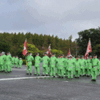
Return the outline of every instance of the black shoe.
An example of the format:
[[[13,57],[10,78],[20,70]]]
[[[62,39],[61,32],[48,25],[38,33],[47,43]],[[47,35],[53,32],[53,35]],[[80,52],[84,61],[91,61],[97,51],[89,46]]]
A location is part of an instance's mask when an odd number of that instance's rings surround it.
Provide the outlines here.
[[[42,76],[45,76],[43,73]]]
[[[89,77],[89,75],[86,76]]]
[[[32,75],[32,73],[29,74]]]
[[[25,73],[28,75],[29,75],[29,73]]]
[[[34,74],[34,76],[37,76],[37,74]]]
[[[94,81],[94,79],[90,80],[93,81]]]
[[[53,76],[54,78],[56,77],[54,76]]]
[[[61,78],[59,75],[58,78]]]
[[[94,79],[90,80],[93,81],[97,81]]]
[[[37,75],[40,76],[40,74]]]
[[[45,75],[48,76],[48,74]]]

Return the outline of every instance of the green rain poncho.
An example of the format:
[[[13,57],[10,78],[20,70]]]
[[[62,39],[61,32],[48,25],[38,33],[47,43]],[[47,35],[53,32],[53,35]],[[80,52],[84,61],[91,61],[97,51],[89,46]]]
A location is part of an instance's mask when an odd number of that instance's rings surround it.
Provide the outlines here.
[[[42,60],[40,56],[36,56],[35,59],[35,75],[36,75],[38,71],[38,75],[40,75],[40,64]]]
[[[23,60],[21,59],[19,59],[19,67],[20,69],[23,63]]]
[[[50,76],[55,76],[55,69],[57,58],[54,56],[50,58],[50,69],[51,67],[50,72]]]
[[[48,75],[48,66],[49,60],[50,60],[48,56],[44,56],[42,59],[43,63],[43,76],[44,74]]]
[[[97,75],[97,71],[99,62],[98,59],[94,58],[92,60],[92,68],[93,66],[92,70],[92,74],[91,72],[92,78],[92,80],[96,80]]]
[[[34,60],[33,56],[29,55],[26,57],[27,63],[27,74],[29,74],[29,68],[30,70],[30,74],[32,74],[32,61]]]
[[[80,68],[81,64],[80,60],[76,60],[75,65],[75,77],[79,77],[80,75]]]
[[[15,61],[16,67],[18,67],[19,61],[19,60],[16,56]]]
[[[11,63],[12,59],[11,55],[7,55],[6,58],[6,65],[5,72],[8,72],[6,71],[11,72],[12,71],[11,67]]]

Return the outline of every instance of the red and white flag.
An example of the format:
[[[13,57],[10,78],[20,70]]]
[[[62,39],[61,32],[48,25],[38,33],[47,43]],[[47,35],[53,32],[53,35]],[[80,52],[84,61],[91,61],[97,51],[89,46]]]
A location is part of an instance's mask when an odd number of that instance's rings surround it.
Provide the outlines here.
[[[85,58],[87,58],[90,52],[91,53],[92,52],[91,43],[90,38],[88,44],[87,49],[85,54]]]
[[[27,40],[25,40],[24,44],[23,55],[25,56],[27,53]]]
[[[68,56],[72,55],[71,54],[70,50],[69,48]]]
[[[51,54],[51,45],[49,45],[47,53],[49,57]]]

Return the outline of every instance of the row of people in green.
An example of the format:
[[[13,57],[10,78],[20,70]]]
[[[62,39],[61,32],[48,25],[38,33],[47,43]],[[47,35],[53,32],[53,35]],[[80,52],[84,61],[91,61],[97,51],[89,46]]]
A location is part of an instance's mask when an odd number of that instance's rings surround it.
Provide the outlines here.
[[[15,57],[14,55],[12,58],[12,68],[15,66],[17,69],[19,65],[19,69],[20,67],[21,69],[23,62],[22,58],[18,58],[18,56]]]
[[[8,52],[6,56],[5,53],[6,52],[2,52],[1,54],[0,52],[0,72],[12,72],[12,66],[13,68],[15,64],[17,68],[19,63],[19,67],[21,68],[23,62],[21,58],[19,60],[17,56],[16,55],[16,59],[13,55],[13,58],[9,52]]]
[[[32,61],[35,60],[35,66],[34,64],[35,70],[35,74],[33,75],[38,75],[36,74],[40,75],[40,64],[42,60],[43,62],[43,77],[44,75],[48,76],[49,75],[55,77],[57,75],[59,77],[63,78],[64,76],[69,78],[73,78],[75,76],[77,78],[79,78],[81,76],[92,76],[92,80],[95,81],[98,74],[99,76],[100,74],[100,61],[96,58],[98,57],[94,56],[93,59],[91,55],[88,59],[84,59],[84,57],[83,55],[81,59],[78,55],[76,58],[71,56],[67,56],[66,54],[65,58],[63,55],[58,56],[58,57],[57,59],[53,53],[52,56],[49,58],[46,53],[45,53],[43,58],[42,59],[39,55],[39,53],[37,53],[35,59],[34,58],[30,52],[26,58],[27,62],[27,74],[29,74],[29,70],[30,68],[30,73],[32,76]]]

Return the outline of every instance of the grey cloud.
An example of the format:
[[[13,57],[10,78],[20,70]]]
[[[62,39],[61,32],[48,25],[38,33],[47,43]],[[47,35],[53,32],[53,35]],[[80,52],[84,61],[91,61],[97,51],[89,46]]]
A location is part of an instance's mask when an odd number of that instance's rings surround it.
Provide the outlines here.
[[[7,0],[11,6],[12,7],[15,5],[17,7],[14,11],[10,9],[8,9],[8,13],[4,13],[6,12],[0,14],[0,22],[3,24],[0,24],[0,30],[20,30],[18,31],[22,30],[39,33],[50,34],[58,35],[59,37],[66,38],[64,37],[68,38],[71,35],[73,35],[73,39],[74,38],[78,37],[77,32],[82,30],[86,28],[96,27],[97,26],[98,28],[100,15],[99,13],[100,11],[100,5],[99,7],[100,1],[98,0],[59,0]],[[14,9],[15,9],[15,8],[11,8]],[[18,4],[18,7],[17,6]],[[93,24],[94,23],[96,24]]]

